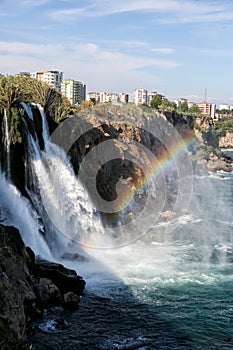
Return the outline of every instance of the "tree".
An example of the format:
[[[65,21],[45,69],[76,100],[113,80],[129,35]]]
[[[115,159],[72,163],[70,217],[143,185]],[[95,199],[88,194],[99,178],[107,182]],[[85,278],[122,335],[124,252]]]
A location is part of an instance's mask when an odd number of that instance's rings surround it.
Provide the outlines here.
[[[2,110],[3,108],[8,109],[12,106],[18,102],[22,101],[24,92],[21,90],[20,85],[17,80],[14,76],[4,77],[6,76],[1,76],[0,79],[0,109]]]
[[[62,119],[72,111],[70,103],[61,93],[47,84],[39,81],[33,78],[22,76],[11,76],[7,77],[3,76],[0,76],[0,113],[5,109],[9,109],[17,105],[21,102],[32,102],[37,103],[44,107],[45,113],[46,115],[57,122],[58,122]]]
[[[81,107],[86,108],[90,108],[94,106],[94,103],[91,101],[82,101],[81,103]]]
[[[175,108],[173,103],[171,102],[166,98],[164,98],[163,100],[162,98],[160,105],[159,104],[159,109],[162,111],[166,111],[170,112],[174,111]]]
[[[152,99],[150,103],[150,106],[153,108],[157,109],[159,108],[159,104],[160,105],[162,100],[161,99],[158,95],[155,95]]]
[[[93,103],[95,106],[97,102],[95,98],[91,98],[90,101],[93,102]]]
[[[193,104],[189,109],[190,112],[194,114],[200,114],[201,112],[201,111],[197,104]]]
[[[187,112],[189,108],[188,109],[188,105],[187,101],[185,101],[181,103],[178,109],[179,111],[183,113]]]

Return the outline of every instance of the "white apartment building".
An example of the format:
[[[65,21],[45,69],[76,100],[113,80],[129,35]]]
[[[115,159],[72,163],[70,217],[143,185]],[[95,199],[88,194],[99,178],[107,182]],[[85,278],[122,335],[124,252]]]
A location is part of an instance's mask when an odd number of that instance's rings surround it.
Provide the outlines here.
[[[100,93],[96,92],[89,92],[87,95],[87,100],[89,100],[89,101],[93,99],[94,100],[98,103],[99,101],[100,103]]]
[[[123,92],[119,94],[119,102],[122,103],[128,103],[129,101],[129,94],[125,93],[123,93]]]
[[[220,104],[219,106],[219,110],[223,110],[232,111],[233,109],[233,105],[224,104]]]
[[[98,102],[105,103],[111,103],[116,104],[120,102],[121,103],[128,103],[129,101],[129,94],[123,92],[119,94],[115,93],[110,93],[104,92],[98,93],[100,92],[89,92],[87,95],[87,100],[89,100],[94,99],[98,104]]]
[[[100,103],[104,103],[109,102],[108,95],[108,93],[104,92],[100,92]]]
[[[216,110],[216,104],[214,104],[208,103],[204,101],[205,102],[198,103],[197,105],[201,111],[202,114],[209,115],[214,119]]]
[[[86,99],[86,85],[81,83],[82,82],[71,79],[63,79],[61,85],[61,91],[62,95],[67,97],[72,105],[78,104],[80,103]]]
[[[155,96],[158,96],[161,100],[165,98],[165,95],[162,94],[157,92],[150,92],[147,97],[147,103],[149,106],[152,100]]]
[[[54,88],[58,91],[61,92],[61,84],[63,77],[63,72],[56,71],[52,70],[41,70],[39,71],[30,73],[30,75],[31,77],[43,82],[47,83],[49,85],[53,88]]]
[[[117,93],[110,93],[104,92],[100,92],[100,103],[118,103],[119,99],[119,97]]]
[[[146,89],[140,88],[139,89],[135,89],[134,92],[134,102],[136,105],[145,103],[146,105],[148,101],[148,91]]]

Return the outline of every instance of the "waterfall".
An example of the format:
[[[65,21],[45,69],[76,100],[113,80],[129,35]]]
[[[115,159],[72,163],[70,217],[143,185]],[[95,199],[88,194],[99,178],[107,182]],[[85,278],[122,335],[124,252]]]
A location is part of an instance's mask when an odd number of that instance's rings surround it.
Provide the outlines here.
[[[49,134],[47,121],[42,107],[38,107],[41,114],[43,130],[42,130],[45,147],[43,151],[40,148],[37,136],[32,136],[28,131],[27,142],[28,145],[25,159],[26,177],[26,189],[35,209],[43,224],[41,231],[45,231],[45,237],[48,244],[55,255],[63,255],[69,248],[69,253],[74,245],[81,246],[95,236],[97,232],[101,234],[102,226],[101,220],[93,208],[87,192],[76,176],[69,159],[61,148],[53,143],[49,142]],[[28,105],[24,110],[31,115],[32,112]],[[27,127],[27,123],[24,119],[25,126]]]
[[[29,118],[33,121],[33,114],[30,104],[24,103],[26,102],[22,102],[20,103],[23,108],[26,112]]]
[[[46,118],[46,116],[44,112],[44,110],[42,106],[38,104],[36,104],[36,105],[40,112],[42,120],[42,127],[43,139],[46,145],[47,141],[48,142],[50,135],[48,125]]]
[[[0,173],[0,209],[1,217],[3,220],[4,225],[10,226],[14,226],[19,229],[20,232],[25,245],[29,246],[38,254],[46,258],[51,260],[52,256],[49,249],[47,244],[41,232],[43,228],[40,222],[38,214],[34,209],[31,204],[29,200],[22,196],[16,187],[10,183],[8,179],[3,175],[5,174]]]
[[[8,121],[7,116],[6,109],[4,109],[4,114],[3,118],[4,122],[5,135],[4,144],[6,151],[6,174],[7,178],[10,178],[11,167],[10,166],[10,138],[8,125]]]

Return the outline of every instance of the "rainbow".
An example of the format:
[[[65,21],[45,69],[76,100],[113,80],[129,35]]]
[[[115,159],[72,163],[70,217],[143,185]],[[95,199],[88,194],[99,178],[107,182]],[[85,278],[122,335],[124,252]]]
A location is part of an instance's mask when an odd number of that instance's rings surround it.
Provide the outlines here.
[[[183,136],[178,138],[178,142],[170,144],[168,148],[163,150],[154,160],[146,170],[145,175],[142,181],[137,185],[133,184],[132,188],[127,191],[124,191],[123,195],[121,194],[120,206],[117,207],[115,214],[112,214],[112,221],[116,222],[121,217],[129,215],[128,209],[130,205],[131,211],[132,211],[135,204],[136,193],[143,192],[148,184],[150,180],[158,178],[159,176],[163,176],[169,173],[171,166],[175,164],[186,166],[186,164],[182,164],[185,159],[189,163],[189,167],[187,175],[189,176],[193,174],[192,163],[190,158],[189,151],[196,141],[196,136],[191,132]],[[88,250],[96,247],[97,248],[102,246],[103,241],[103,237],[94,234],[87,237],[83,240],[81,244]]]
[[[179,142],[175,144],[172,144],[169,146],[169,150],[165,149],[159,154],[151,164],[150,168],[145,170],[147,170],[146,175],[143,179],[138,185],[134,186],[134,192],[142,192],[145,188],[148,183],[151,179],[159,177],[163,174],[167,174],[172,164],[179,163],[179,159],[183,159],[184,156],[189,158],[189,172],[191,176],[193,172],[190,156],[189,156],[188,152],[195,143],[196,141],[196,137],[192,132],[182,137],[179,138]],[[121,206],[117,210],[117,216],[122,215],[122,212],[133,200],[131,191],[130,193],[126,191],[121,201]]]

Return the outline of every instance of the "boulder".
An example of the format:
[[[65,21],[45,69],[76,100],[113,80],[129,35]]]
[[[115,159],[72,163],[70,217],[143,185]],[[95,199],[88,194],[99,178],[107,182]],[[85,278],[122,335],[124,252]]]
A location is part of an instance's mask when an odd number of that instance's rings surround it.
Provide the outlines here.
[[[62,295],[68,292],[73,292],[78,295],[82,294],[86,283],[85,282],[82,277],[77,275],[76,271],[66,268],[62,265],[44,260],[40,260],[35,263],[35,271],[34,271],[36,279],[44,278],[48,279],[53,282],[53,283],[59,290]]]
[[[218,171],[222,170],[226,172],[228,172],[232,171],[232,169],[226,161],[222,159],[218,159],[216,160],[212,160],[208,161],[207,166],[208,170],[211,171]]]
[[[39,281],[38,285],[36,287],[37,291],[37,295],[39,299],[39,302],[42,307],[47,307],[45,308],[53,307],[62,303],[62,297],[60,292],[56,285],[49,279],[45,278],[40,278]]]
[[[73,309],[77,308],[80,301],[80,296],[72,292],[68,292],[63,295],[63,307],[67,309]]]

